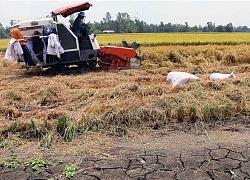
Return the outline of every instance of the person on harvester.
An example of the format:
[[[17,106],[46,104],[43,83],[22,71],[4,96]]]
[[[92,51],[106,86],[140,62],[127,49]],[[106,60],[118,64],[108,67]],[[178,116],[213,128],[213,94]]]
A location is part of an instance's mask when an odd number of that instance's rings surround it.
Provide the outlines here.
[[[78,38],[80,49],[83,49],[84,47],[84,45],[83,40],[87,38],[87,35],[89,35],[90,26],[86,25],[88,24],[83,23],[83,19],[85,18],[85,14],[84,12],[80,12],[74,22],[73,25],[72,29],[74,33],[75,33]]]
[[[89,33],[89,31],[91,27],[84,23],[83,22],[84,17],[85,19],[85,14],[84,12],[80,12],[75,20],[73,24],[73,27],[72,28],[74,33],[79,37],[86,35],[90,34]]]

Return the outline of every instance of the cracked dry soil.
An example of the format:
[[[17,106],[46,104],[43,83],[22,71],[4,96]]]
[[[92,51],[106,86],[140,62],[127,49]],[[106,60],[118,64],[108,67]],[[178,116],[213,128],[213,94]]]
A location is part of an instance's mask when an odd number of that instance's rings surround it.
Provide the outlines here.
[[[126,137],[113,139],[113,145],[104,156],[97,156],[80,153],[75,155],[67,154],[68,163],[76,163],[80,168],[77,172],[71,179],[77,180],[81,179],[86,180],[130,180],[134,179],[139,180],[169,180],[182,180],[186,179],[209,180],[250,179],[250,139],[249,126],[235,123],[226,127],[215,128],[210,129],[207,133],[188,132],[163,130],[146,133],[137,137],[133,138]],[[27,180],[37,180],[53,178],[56,179],[67,179],[61,174],[67,162],[65,164],[55,165],[50,165],[46,167],[41,167],[37,172],[30,169],[25,169],[20,166],[16,169],[0,168],[0,180],[22,179]],[[50,156],[44,151],[45,157],[53,159],[58,158],[53,152]]]

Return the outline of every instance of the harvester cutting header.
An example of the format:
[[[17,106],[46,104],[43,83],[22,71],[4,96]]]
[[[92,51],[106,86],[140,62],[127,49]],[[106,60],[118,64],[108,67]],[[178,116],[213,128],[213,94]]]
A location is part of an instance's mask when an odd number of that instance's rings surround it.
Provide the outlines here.
[[[89,33],[90,27],[82,22],[82,20],[85,16],[84,11],[88,10],[92,5],[92,4],[88,2],[83,3],[77,3],[57,8],[51,12],[51,17],[28,20],[19,20],[13,22],[12,29],[17,29],[16,31],[12,31],[12,41],[15,42],[15,38],[19,43],[20,39],[16,39],[15,33],[19,30],[21,34],[27,41],[26,45],[29,51],[28,54],[32,59],[35,65],[45,67],[58,68],[63,71],[63,69],[73,65],[90,69],[95,69],[97,64],[99,65],[101,69],[109,70],[114,69],[136,68],[141,65],[141,59],[137,54],[135,50],[140,46],[136,43],[130,48],[124,40],[123,42],[123,46],[99,46],[95,35]],[[58,22],[57,17],[60,15],[65,17],[78,12],[78,16],[73,24]],[[22,53],[26,53],[23,57],[27,57],[27,56],[27,52],[24,48]],[[30,66],[29,62],[24,58],[25,63]],[[20,56],[19,52],[18,56]]]

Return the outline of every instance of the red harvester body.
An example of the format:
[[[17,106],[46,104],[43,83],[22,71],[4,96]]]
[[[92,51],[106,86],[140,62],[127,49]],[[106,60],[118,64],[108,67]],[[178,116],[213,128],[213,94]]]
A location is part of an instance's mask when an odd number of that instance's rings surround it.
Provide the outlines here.
[[[135,58],[136,56],[137,55],[135,50],[131,48],[122,47],[114,46],[103,46],[98,50],[98,54],[100,58],[100,59],[98,63],[101,68],[107,70],[118,69],[122,69],[131,68],[130,65],[130,60],[131,58]]]

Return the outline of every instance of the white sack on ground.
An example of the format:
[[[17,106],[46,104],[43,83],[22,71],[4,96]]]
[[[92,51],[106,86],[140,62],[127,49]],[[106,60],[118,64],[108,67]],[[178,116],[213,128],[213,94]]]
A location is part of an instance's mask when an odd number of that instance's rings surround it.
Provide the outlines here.
[[[167,77],[167,81],[171,81],[173,87],[174,86],[179,85],[183,85],[183,84],[193,81],[198,80],[200,79],[196,76],[190,73],[184,72],[169,72]]]
[[[212,73],[210,76],[210,80],[214,80],[212,81],[218,80],[222,80],[230,78],[236,78],[236,77],[233,72],[229,74],[216,73]]]

